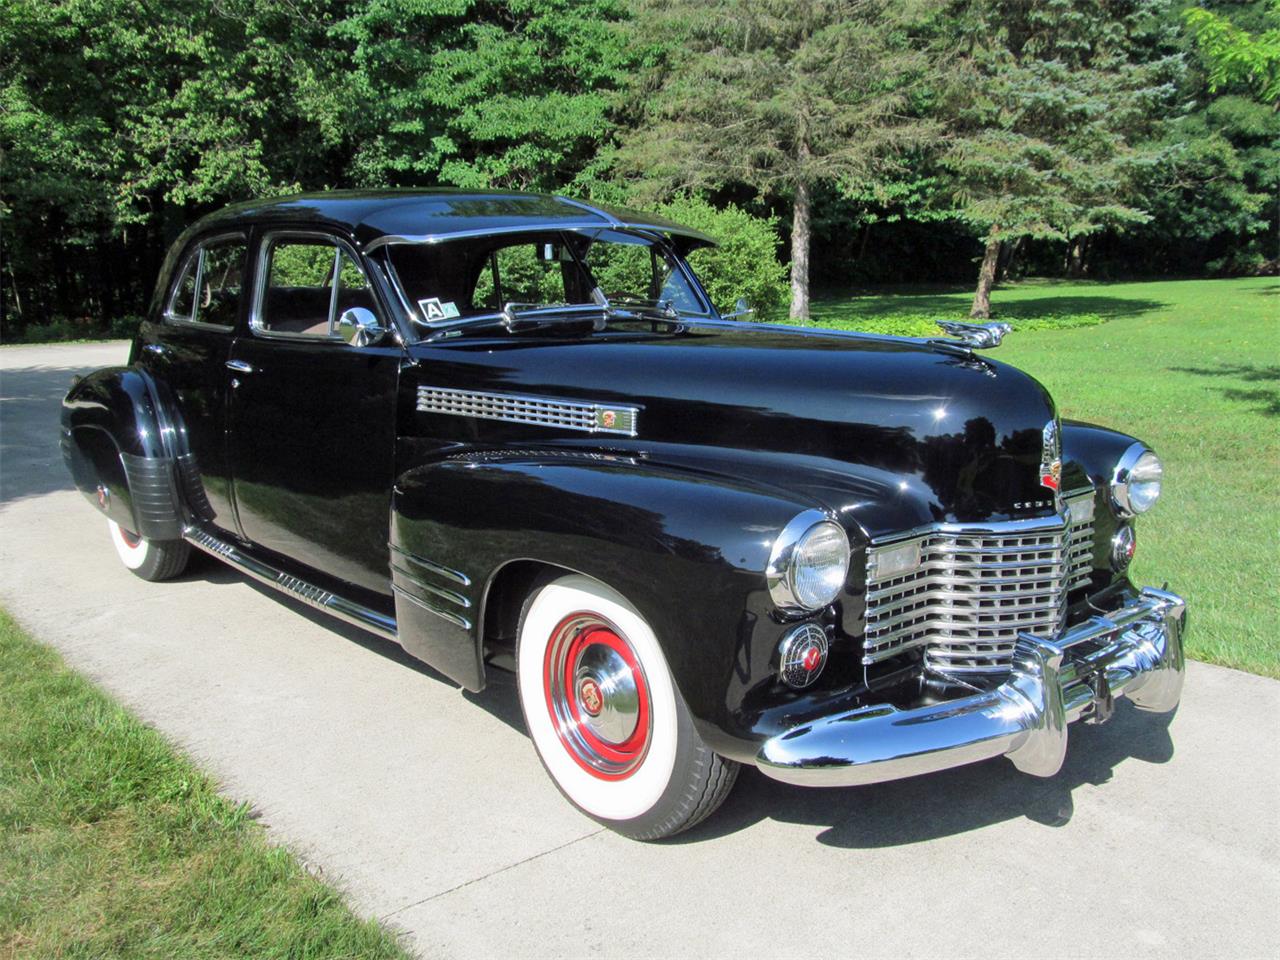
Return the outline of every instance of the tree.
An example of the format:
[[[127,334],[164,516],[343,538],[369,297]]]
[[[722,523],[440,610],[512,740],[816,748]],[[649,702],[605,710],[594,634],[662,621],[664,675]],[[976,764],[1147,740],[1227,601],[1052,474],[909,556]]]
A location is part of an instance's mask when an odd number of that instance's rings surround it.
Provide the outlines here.
[[[1225,16],[1203,8],[1193,7],[1186,10],[1183,15],[1201,56],[1209,68],[1209,90],[1216,93],[1220,88],[1238,84],[1249,87],[1260,100],[1280,112],[1280,0],[1271,0],[1261,12],[1266,28],[1254,34],[1238,26]]]
[[[325,66],[343,53],[322,43],[335,0],[226,0],[212,6],[193,0],[162,0],[142,6],[130,0],[15,0],[0,8],[0,46],[23,53],[0,61],[0,144],[4,166],[5,308],[44,320],[56,316],[110,318],[141,311],[168,240],[197,213],[212,205],[329,180],[340,140]]]
[[[640,189],[661,195],[741,184],[791,206],[791,317],[808,317],[812,193],[820,183],[867,184],[895,166],[895,155],[933,134],[933,124],[912,116],[911,92],[929,70],[923,52],[913,45],[911,29],[926,5],[878,0],[644,0],[638,19],[647,35],[670,40],[641,87],[638,129],[625,137],[617,162],[622,174],[642,181]]]
[[[344,85],[352,91],[352,109],[346,120],[356,146],[351,175],[358,184],[453,185],[466,188],[561,189],[578,177],[613,131],[608,111],[615,93],[631,73],[633,55],[619,26],[628,14],[621,0],[384,0],[374,3],[354,3],[332,33],[354,48]]]
[[[984,251],[971,311],[973,318],[989,317],[991,292],[1003,244],[1020,237],[1058,240],[1073,244],[1073,255],[1081,255],[1084,240],[1099,231],[1146,222],[1148,215],[1135,201],[1134,174],[1156,159],[1150,142],[1175,90],[1173,80],[1180,63],[1175,52],[1136,55],[1148,41],[1148,31],[1159,28],[1163,0],[1049,0],[1038,4],[1019,0],[976,0],[960,5],[958,19],[966,52],[960,60],[947,105],[954,137],[943,160],[952,175],[957,217],[982,233]]]

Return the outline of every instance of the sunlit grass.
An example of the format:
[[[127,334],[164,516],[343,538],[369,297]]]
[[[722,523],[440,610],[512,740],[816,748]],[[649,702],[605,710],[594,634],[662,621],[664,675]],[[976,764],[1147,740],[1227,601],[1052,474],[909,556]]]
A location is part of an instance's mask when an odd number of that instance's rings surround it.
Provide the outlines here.
[[[155,958],[405,958],[392,936],[373,922],[356,919],[335,891],[308,874],[287,850],[270,846],[247,808],[222,797],[207,778],[157,734],[65,666],[54,653],[31,640],[0,611],[0,957]]]
[[[1099,423],[1135,435],[1155,448],[1166,464],[1163,500],[1138,526],[1139,546],[1134,581],[1159,585],[1166,582],[1190,601],[1189,654],[1196,658],[1280,678],[1280,279],[1248,279],[1108,284],[1028,283],[997,290],[992,300],[997,319],[1086,314],[1105,318],[1105,324],[1069,329],[1015,331],[992,356],[1017,365],[1039,379],[1054,394],[1062,417]],[[873,295],[826,297],[814,306],[815,323],[861,327],[865,318],[936,316],[961,319],[969,306],[970,290],[878,291]]]

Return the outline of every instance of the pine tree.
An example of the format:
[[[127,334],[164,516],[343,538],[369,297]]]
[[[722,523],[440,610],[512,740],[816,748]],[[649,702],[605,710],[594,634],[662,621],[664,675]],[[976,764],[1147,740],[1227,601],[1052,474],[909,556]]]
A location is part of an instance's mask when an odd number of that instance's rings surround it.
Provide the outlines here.
[[[791,317],[807,318],[809,310],[809,261],[812,195],[816,184],[837,182],[866,183],[892,167],[899,152],[929,136],[934,126],[911,116],[910,90],[929,69],[924,54],[912,45],[911,24],[928,5],[887,0],[647,0],[637,19],[665,52],[640,90],[643,99],[638,129],[624,141],[618,166],[658,195],[744,183],[766,198],[791,203]]]
[[[983,234],[984,252],[971,312],[976,319],[990,316],[990,294],[1003,245],[1022,236],[1068,242],[1072,258],[1081,257],[1086,239],[1099,231],[1143,223],[1149,218],[1134,190],[1135,174],[1156,159],[1150,143],[1159,117],[1167,115],[1181,61],[1176,53],[1163,51],[1151,35],[1167,22],[1164,0],[975,0],[958,8],[965,52],[960,58],[949,104],[953,138],[943,160],[952,174],[957,216]]]

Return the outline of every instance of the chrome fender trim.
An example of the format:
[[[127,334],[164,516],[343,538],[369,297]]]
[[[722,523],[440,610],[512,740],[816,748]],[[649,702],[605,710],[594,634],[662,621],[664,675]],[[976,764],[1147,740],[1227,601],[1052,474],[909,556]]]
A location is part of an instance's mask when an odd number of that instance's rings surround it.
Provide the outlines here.
[[[1185,602],[1175,594],[1148,588],[1124,607],[1108,615],[1091,617],[1052,642],[1026,634],[1020,635],[1009,680],[993,691],[907,710],[888,705],[869,706],[835,714],[782,733],[764,742],[755,761],[761,771],[774,779],[806,786],[852,786],[893,780],[946,769],[1002,755],[1008,756],[1020,771],[1043,778],[1055,775],[1064,761],[1070,723],[1097,712],[1096,676],[1104,676],[1110,697],[1128,696],[1140,710],[1165,713],[1177,707],[1186,670],[1182,642],[1185,625]],[[1076,648],[1103,644],[1086,655]]]

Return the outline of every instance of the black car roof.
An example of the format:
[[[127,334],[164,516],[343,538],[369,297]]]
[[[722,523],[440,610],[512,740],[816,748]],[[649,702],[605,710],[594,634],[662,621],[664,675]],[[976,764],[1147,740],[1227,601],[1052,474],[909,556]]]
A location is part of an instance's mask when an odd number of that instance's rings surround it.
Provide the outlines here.
[[[542,230],[576,230],[618,227],[649,230],[682,239],[685,247],[716,244],[712,237],[659,216],[623,208],[582,202],[564,197],[532,193],[410,189],[406,190],[338,191],[300,194],[235,204],[205,217],[193,228],[201,232],[208,228],[258,223],[285,222],[295,225],[337,226],[349,232],[367,249],[398,242],[431,242],[459,237]]]

